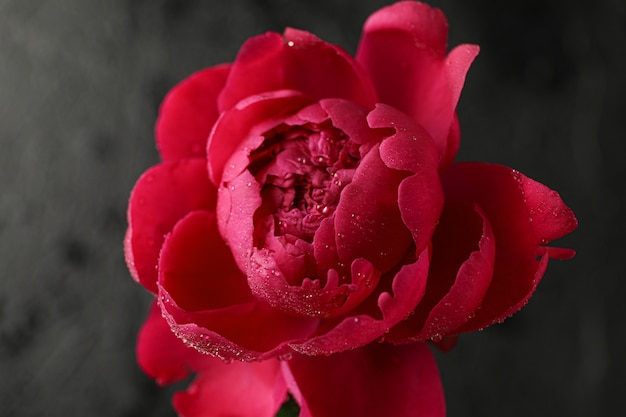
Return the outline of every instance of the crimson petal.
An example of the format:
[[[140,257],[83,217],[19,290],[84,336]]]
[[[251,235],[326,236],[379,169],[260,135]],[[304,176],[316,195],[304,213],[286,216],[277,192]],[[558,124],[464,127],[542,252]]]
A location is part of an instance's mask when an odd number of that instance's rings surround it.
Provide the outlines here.
[[[227,83],[219,98],[219,107],[221,111],[227,110],[246,97],[270,91],[289,89],[298,91],[315,100],[326,98],[345,98],[370,108],[376,103],[376,93],[368,77],[351,56],[337,46],[327,43],[307,32],[288,28],[283,35],[271,32],[251,38],[242,47],[235,61]]]
[[[201,209],[212,210],[215,206],[216,190],[208,180],[205,159],[197,158],[178,161],[164,162],[149,169],[140,177],[131,193],[127,215],[129,225],[124,243],[126,260],[132,277],[152,292],[157,293],[157,265],[160,251],[165,235],[170,232],[178,220],[185,216],[190,210]]]
[[[279,360],[271,360],[253,363],[243,363],[235,362],[227,364],[218,359],[212,359],[211,367],[200,373],[186,392],[176,393],[173,400],[174,407],[180,417],[207,417],[226,416],[249,417],[274,417],[282,404],[287,398],[286,384],[281,371]]]
[[[162,316],[161,311],[156,302],[151,305],[149,316],[139,332],[136,349],[138,363],[144,372],[156,380],[159,385],[163,385],[175,382],[187,377],[190,371],[199,371],[207,367],[212,361],[210,357],[202,354],[192,348],[185,346],[183,342],[173,334],[169,326]]]
[[[312,333],[317,326],[319,320],[298,318],[285,315],[256,300],[245,285],[246,278],[236,267],[233,259],[216,246],[215,241],[217,233],[213,214],[205,211],[193,211],[178,222],[172,232],[164,242],[160,260],[159,301],[163,313],[175,334],[201,352],[220,357],[241,360],[265,359],[290,351],[287,343],[300,341]]]
[[[565,259],[574,255],[572,250],[551,248],[544,245],[573,231],[577,226],[577,221],[573,213],[563,202],[558,193],[512,169],[500,165],[481,163],[455,163],[443,177],[446,202],[478,205],[484,212],[492,227],[496,248],[496,252],[493,281],[476,316],[465,324],[459,331],[472,331],[505,319],[525,305],[537,286],[546,268],[549,258]]]
[[[200,71],[193,74],[174,87],[168,94],[161,105],[159,117],[156,124],[155,131],[157,145],[161,158],[165,161],[204,156],[206,151],[206,143],[210,132],[219,114],[217,108],[217,97],[224,85],[230,70],[230,65],[225,64]]]
[[[466,72],[478,52],[478,47],[474,45],[460,45],[446,56],[448,26],[444,14],[439,10],[422,3],[406,0],[384,8],[371,15],[365,24],[361,40],[356,57],[358,62],[362,64],[374,82],[380,102],[391,105],[410,115],[429,132],[437,144],[443,166],[448,165],[453,158],[458,146],[458,131],[455,131],[455,110],[465,79]]]
[[[327,357],[312,357],[297,355],[283,365],[289,373],[288,385],[296,400],[302,406],[300,417],[343,417],[348,416],[371,417],[389,416],[400,417],[445,417],[445,405],[443,391],[436,363],[428,347],[422,343],[398,346],[374,343],[361,348]]]
[[[492,280],[495,254],[495,243],[492,229],[486,216],[478,206],[448,203],[444,209],[438,226],[432,240],[433,252],[427,287],[424,297],[412,315],[393,329],[385,339],[395,342],[422,341],[430,339],[439,342],[471,319],[481,304]]]

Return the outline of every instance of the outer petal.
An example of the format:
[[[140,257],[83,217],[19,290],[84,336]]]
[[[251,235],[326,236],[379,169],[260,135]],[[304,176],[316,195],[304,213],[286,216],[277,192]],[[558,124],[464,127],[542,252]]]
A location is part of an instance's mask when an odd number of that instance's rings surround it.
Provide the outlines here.
[[[227,364],[218,359],[212,359],[211,367],[200,373],[187,391],[175,395],[173,401],[175,409],[181,417],[207,417],[226,416],[249,417],[274,417],[282,404],[287,398],[286,384],[280,368],[280,362],[276,360],[252,363],[243,363],[235,362]]]
[[[173,334],[169,326],[162,316],[161,311],[155,301],[152,306],[148,317],[139,333],[136,350],[138,363],[144,372],[156,380],[160,386],[178,381],[188,376],[189,372],[203,370],[212,363],[212,358],[184,345],[182,341]]]
[[[155,130],[157,145],[161,158],[165,161],[204,156],[206,149],[206,143],[210,132],[219,114],[217,108],[217,97],[224,85],[230,70],[230,65],[221,65],[196,72],[174,87],[168,94],[162,103]]]
[[[438,342],[470,320],[480,306],[492,280],[495,254],[495,242],[490,223],[480,208],[469,205],[447,203],[432,241],[433,253],[426,292],[422,300],[412,315],[393,329],[385,340],[399,342],[432,340]]]
[[[310,33],[293,29],[286,29],[284,36],[271,32],[249,39],[242,47],[234,63],[233,68],[226,85],[219,99],[219,109],[223,111],[231,108],[238,102],[246,97],[270,91],[287,89],[296,90],[316,100],[327,98],[345,98],[370,108],[376,103],[376,93],[367,76],[351,56],[337,46],[326,43]]]
[[[170,326],[177,336],[201,352],[229,359],[250,360],[272,357],[290,351],[287,342],[303,340],[317,328],[318,320],[292,317],[283,314],[256,300],[251,294],[245,283],[247,279],[238,269],[223,243],[221,250],[216,244],[217,232],[214,218],[210,212],[198,211],[191,213],[179,222],[164,242],[160,260],[159,300],[162,311]]]
[[[371,417],[391,416],[398,417],[445,417],[445,406],[442,386],[435,361],[427,345],[418,343],[400,346],[373,343],[362,348],[326,357],[310,357],[298,355],[284,364],[285,372],[289,375],[288,382],[290,390],[301,406],[300,417],[343,417],[348,416]]]
[[[164,236],[171,231],[176,222],[192,210],[201,209],[213,210],[216,203],[216,190],[208,180],[205,159],[190,159],[176,162],[165,162],[149,169],[140,177],[131,194],[127,216],[129,225],[124,243],[126,260],[132,276],[149,290],[156,293],[157,272],[156,268]]]
[[[364,66],[372,79],[376,88],[380,102],[392,105],[410,115],[429,132],[437,144],[443,165],[447,165],[454,157],[459,136],[450,132],[454,127],[455,109],[463,86],[466,72],[478,52],[478,47],[473,45],[463,45],[456,48],[446,57],[447,25],[445,17],[441,11],[419,2],[405,1],[384,8],[373,14],[366,22],[357,54],[357,61]]]
[[[574,255],[574,251],[545,247],[544,245],[573,231],[577,226],[577,221],[572,212],[563,202],[558,193],[507,167],[482,163],[459,163],[453,165],[444,178],[444,188],[447,202],[456,203],[476,204],[484,211],[492,227],[496,244],[494,274],[492,282],[480,309],[476,312],[476,316],[464,325],[459,331],[469,331],[481,328],[502,320],[519,310],[531,296],[543,275],[549,258],[565,259]]]

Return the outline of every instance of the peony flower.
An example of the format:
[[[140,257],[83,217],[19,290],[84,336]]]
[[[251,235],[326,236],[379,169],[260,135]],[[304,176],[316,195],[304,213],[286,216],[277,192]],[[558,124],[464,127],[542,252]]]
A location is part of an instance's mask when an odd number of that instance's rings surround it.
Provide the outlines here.
[[[448,349],[457,335],[502,321],[525,305],[541,278],[550,258],[566,259],[574,255],[571,250],[548,247],[546,243],[572,232],[577,221],[556,192],[510,168],[487,163],[453,163],[461,135],[455,111],[468,68],[479,51],[475,45],[460,45],[447,54],[447,24],[443,13],[419,2],[404,1],[377,11],[366,22],[356,58],[307,32],[287,28],[284,34],[268,33],[247,40],[233,63],[200,70],[175,87],[163,102],[156,128],[156,139],[162,162],[146,171],[137,182],[130,199],[125,254],[133,278],[158,297],[138,340],[138,360],[144,370],[162,384],[182,379],[191,371],[198,374],[191,387],[174,398],[174,406],[182,416],[274,416],[289,392],[301,407],[300,417],[445,415],[445,404],[437,370],[426,340]]]

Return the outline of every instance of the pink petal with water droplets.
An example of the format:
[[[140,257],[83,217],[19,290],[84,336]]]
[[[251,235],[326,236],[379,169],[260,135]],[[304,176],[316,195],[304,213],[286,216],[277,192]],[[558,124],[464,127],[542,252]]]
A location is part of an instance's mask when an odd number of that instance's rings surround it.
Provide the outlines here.
[[[392,128],[396,130],[396,134],[386,139],[380,146],[380,154],[383,161],[389,168],[410,173],[398,187],[398,199],[397,203],[404,223],[412,235],[417,256],[427,246],[433,233],[443,206],[443,194],[437,168],[438,161],[436,147],[427,132],[403,114],[388,106],[379,104],[375,110],[367,118],[372,128]]]
[[[469,331],[481,328],[504,319],[517,311],[526,304],[539,282],[546,268],[548,260],[552,255],[563,259],[573,256],[572,250],[556,250],[545,246],[549,241],[567,235],[577,227],[577,221],[571,210],[563,203],[558,193],[512,169],[500,165],[481,163],[459,163],[453,164],[444,177],[444,188],[447,201],[454,203],[476,204],[485,214],[492,228],[496,245],[495,254],[494,276],[481,308],[476,312],[476,316],[465,324],[459,331]]]
[[[159,385],[163,385],[179,381],[187,377],[189,373],[204,369],[212,364],[212,358],[184,345],[182,341],[173,334],[168,324],[162,316],[159,306],[154,302],[151,307],[149,316],[139,332],[136,349],[138,363],[145,373],[156,380]]]
[[[387,286],[391,282],[390,290],[379,293],[373,292],[372,297],[378,294],[373,307],[370,311],[327,320],[321,323],[320,329],[306,341],[289,344],[293,349],[305,355],[328,355],[366,345],[387,333],[391,328],[406,318],[419,302],[423,295],[426,285],[430,254],[425,250],[415,263],[404,265],[395,275],[387,276]]]
[[[300,93],[292,90],[281,90],[250,96],[242,100],[220,116],[209,139],[207,147],[208,168],[210,177],[214,184],[219,185],[224,175],[226,182],[238,175],[247,166],[249,151],[263,142],[262,134],[284,120],[287,115],[294,113],[309,104],[311,100]],[[250,143],[246,147],[246,142]],[[226,164],[230,160],[230,164]]]
[[[339,47],[325,42],[307,32],[294,29],[286,29],[284,36],[271,32],[251,38],[243,45],[234,63],[227,83],[219,98],[219,107],[222,111],[230,109],[238,102],[246,97],[271,91],[288,89],[298,91],[314,100],[326,98],[344,98],[371,108],[377,100],[375,91],[363,69],[355,62],[353,58]]]
[[[234,261],[215,244],[216,233],[214,221],[211,213],[196,210],[179,221],[174,229],[164,242],[160,262],[159,291],[159,302],[164,315],[175,334],[199,351],[215,356],[243,360],[252,360],[274,357],[289,350],[287,343],[304,339],[317,328],[318,320],[288,316],[255,299],[245,285],[245,277],[236,267]]]

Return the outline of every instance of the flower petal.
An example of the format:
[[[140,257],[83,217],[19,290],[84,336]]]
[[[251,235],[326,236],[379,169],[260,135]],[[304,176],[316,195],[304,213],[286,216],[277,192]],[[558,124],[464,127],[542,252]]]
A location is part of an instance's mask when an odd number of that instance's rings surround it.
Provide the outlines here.
[[[262,140],[262,134],[284,119],[286,115],[293,113],[310,103],[310,99],[305,97],[299,92],[291,90],[280,90],[251,96],[246,98],[221,115],[209,139],[207,147],[208,168],[210,177],[214,184],[219,185],[223,176],[231,179],[240,173],[247,164],[249,149],[242,145],[246,141]],[[226,166],[228,160],[242,161],[242,164],[233,163]]]
[[[270,91],[288,89],[298,91],[315,100],[326,98],[345,98],[370,108],[376,103],[376,93],[368,77],[351,56],[337,46],[327,43],[307,32],[288,28],[283,36],[271,32],[251,38],[242,47],[235,61],[227,83],[219,98],[219,107],[221,111],[227,110],[246,97]]]
[[[206,150],[206,145],[209,134],[219,114],[217,108],[217,97],[224,85],[230,70],[230,65],[220,65],[197,72],[193,74],[174,87],[168,94],[161,105],[159,117],[156,124],[155,131],[157,146],[162,159],[166,161],[197,157],[204,157]]]
[[[226,416],[249,417],[274,417],[287,397],[286,383],[282,375],[279,360],[273,360],[251,363],[245,363],[235,362],[227,364],[220,360],[212,358],[210,367],[199,374],[187,391],[175,394],[173,401],[177,413],[182,417],[205,417]]]
[[[236,267],[232,256],[223,252],[214,242],[217,234],[212,213],[195,210],[179,221],[164,242],[160,260],[159,301],[163,314],[176,335],[201,352],[220,357],[241,360],[252,360],[273,357],[290,350],[286,343],[301,340],[316,330],[319,320],[290,317],[256,300],[245,284],[246,278]]]
[[[361,348],[327,357],[313,357],[297,355],[283,364],[290,390],[302,408],[300,417],[331,417],[348,416],[371,417],[389,416],[400,417],[445,417],[445,407],[443,391],[436,363],[427,345],[420,343],[398,346],[374,343]]]
[[[482,163],[455,163],[443,177],[446,202],[476,204],[483,210],[492,227],[496,246],[496,253],[493,279],[482,305],[474,318],[466,323],[459,331],[472,331],[502,320],[519,310],[529,299],[539,282],[551,257],[564,259],[573,256],[573,251],[544,247],[551,240],[559,238],[573,231],[577,226],[577,221],[571,210],[563,203],[558,193],[510,168],[498,165]]]
[[[131,193],[127,215],[129,225],[124,242],[126,261],[133,278],[152,292],[156,293],[157,267],[158,259],[164,236],[171,231],[176,222],[190,211],[197,209],[213,210],[216,203],[216,190],[208,180],[205,160],[200,158],[161,163],[149,169],[140,177]]]
[[[138,363],[145,373],[156,380],[159,385],[169,384],[186,378],[191,371],[199,371],[207,367],[211,360],[209,356],[200,353],[194,349],[186,346],[180,339],[176,337],[162,316],[161,311],[156,302],[151,305],[149,316],[139,332],[136,350]]]
[[[214,213],[203,211],[193,211],[178,223],[164,245],[159,263],[159,275],[160,285],[176,302],[179,307],[189,312],[221,308],[236,304],[246,303],[254,301],[244,276],[235,263],[228,247],[221,238],[218,231]]]
[[[486,216],[479,207],[463,204],[448,203],[444,209],[438,226],[432,240],[433,252],[427,287],[424,297],[412,315],[393,329],[386,338],[390,341],[404,343],[412,341],[422,341],[430,339],[439,342],[473,317],[475,311],[479,308],[488,289],[493,275],[495,252],[495,242],[492,229]]]
[[[396,110],[384,104],[378,104],[375,110],[367,117],[372,128],[392,128],[396,129],[396,134],[386,139],[380,146],[380,154],[384,164],[395,170],[400,170],[413,174],[406,177],[399,186],[397,203],[401,213],[403,222],[412,235],[417,255],[427,246],[434,231],[443,206],[443,193],[437,169],[438,158],[435,146],[430,136],[412,120]]]
[[[374,292],[373,297],[377,295],[371,308],[364,302],[363,309],[352,312],[353,315],[332,320],[325,320],[315,334],[310,336],[306,341],[294,342],[289,345],[296,351],[306,355],[327,355],[352,349],[365,345],[384,335],[394,326],[406,318],[419,302],[424,293],[428,272],[430,253],[426,249],[414,263],[405,265],[395,274],[389,274],[381,279],[381,283],[385,282],[389,289],[381,292]],[[376,291],[380,291],[385,287],[379,286]]]
[[[373,14],[366,22],[356,57],[358,62],[362,64],[374,82],[380,102],[391,105],[408,114],[427,130],[436,142],[443,165],[447,165],[454,157],[458,137],[449,132],[454,128],[455,110],[469,66],[478,53],[478,47],[473,45],[462,45],[456,48],[446,57],[446,48],[448,27],[445,17],[441,11],[419,2],[405,1],[384,8]]]

